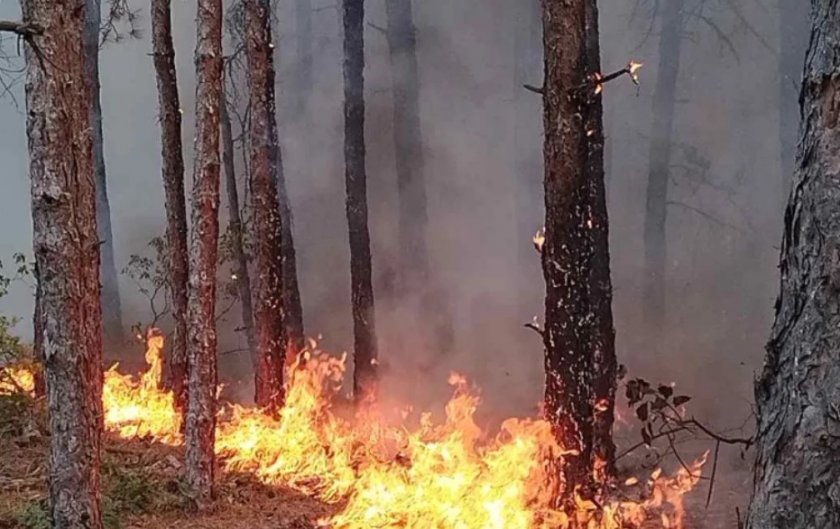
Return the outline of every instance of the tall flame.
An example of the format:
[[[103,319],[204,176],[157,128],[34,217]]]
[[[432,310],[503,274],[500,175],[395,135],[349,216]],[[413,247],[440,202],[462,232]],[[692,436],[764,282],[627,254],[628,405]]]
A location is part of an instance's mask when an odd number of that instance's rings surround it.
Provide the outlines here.
[[[548,422],[537,419],[507,419],[495,436],[487,435],[473,419],[480,400],[462,375],[452,374],[449,380],[455,392],[445,409],[446,419],[436,424],[429,413],[421,415],[418,427],[388,424],[375,403],[357,412],[355,418],[345,417],[331,406],[345,373],[345,357],[335,358],[314,350],[304,353],[289,369],[286,405],[276,416],[233,404],[219,411],[216,450],[224,466],[231,471],[249,472],[264,483],[291,486],[330,503],[341,503],[341,511],[318,524],[333,529],[403,528],[408,529],[554,529],[574,526],[590,529],[628,529],[652,522],[665,529],[684,528],[683,496],[699,482],[703,459],[669,479],[658,470],[644,483],[631,479],[625,484],[645,489],[640,501],[616,500],[600,505],[578,497],[576,513],[569,514],[551,509],[549,459],[562,458],[564,451],[556,444]],[[181,419],[171,393],[160,389],[163,337],[149,336],[146,360],[150,367],[139,379],[116,372],[116,365],[106,372],[103,396],[106,429],[121,437],[149,437],[166,444],[181,444]]]

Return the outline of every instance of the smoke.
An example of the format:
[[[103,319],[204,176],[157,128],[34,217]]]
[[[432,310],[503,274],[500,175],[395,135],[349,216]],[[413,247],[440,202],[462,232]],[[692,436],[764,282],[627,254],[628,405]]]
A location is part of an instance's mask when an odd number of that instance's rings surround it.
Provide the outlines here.
[[[601,3],[602,56],[605,71],[621,67],[631,58],[645,62],[639,89],[620,79],[605,89],[611,245],[618,352],[632,373],[676,384],[695,397],[696,411],[712,420],[740,424],[749,411],[753,373],[760,367],[777,287],[775,268],[784,190],[779,158],[776,12],[756,4],[743,5],[739,14],[710,0],[708,12],[700,11],[717,29],[697,16],[688,21],[679,80],[668,228],[667,325],[662,329],[645,328],[640,292],[644,276],[642,235],[653,87],[656,79],[657,24],[652,24],[648,12],[620,2]],[[420,102],[429,202],[430,287],[446,293],[456,339],[452,352],[435,351],[423,337],[427,323],[417,318],[418,299],[388,300],[381,294],[393,276],[397,253],[395,168],[393,155],[391,81],[382,2],[368,3],[366,36],[366,86],[369,195],[380,348],[389,389],[418,403],[445,397],[445,374],[458,369],[482,386],[489,407],[502,413],[531,413],[542,392],[542,347],[538,336],[521,325],[542,313],[543,282],[537,254],[524,252],[543,215],[540,150],[542,122],[538,98],[521,106],[522,90],[516,83],[517,29],[526,8],[521,2],[426,0],[414,3],[420,70]],[[340,9],[313,3],[314,84],[305,113],[295,108],[295,18],[292,3],[280,3],[278,10],[278,87],[283,156],[292,207],[306,325],[310,335],[322,334],[325,349],[341,352],[352,345],[348,252],[344,198]],[[105,148],[118,269],[164,229],[156,95],[147,12],[142,11],[143,38],[105,46],[101,55]],[[0,103],[0,157],[4,162],[4,189],[0,199],[6,221],[0,231],[0,257],[32,248],[22,86],[13,91],[21,106],[6,97]],[[173,3],[189,188],[194,100],[193,66],[194,14],[190,3]],[[121,280],[126,325],[147,317],[146,302],[124,276]],[[0,310],[28,318],[33,299],[23,286],[0,302]],[[225,351],[244,345],[236,310],[226,324]],[[516,152],[532,153],[534,170],[521,174]],[[0,3],[1,18],[17,18],[17,5]],[[241,357],[232,354],[224,359],[223,369],[237,370]],[[6,38],[2,50],[14,54],[14,45]],[[28,320],[18,327],[23,335],[30,336]]]

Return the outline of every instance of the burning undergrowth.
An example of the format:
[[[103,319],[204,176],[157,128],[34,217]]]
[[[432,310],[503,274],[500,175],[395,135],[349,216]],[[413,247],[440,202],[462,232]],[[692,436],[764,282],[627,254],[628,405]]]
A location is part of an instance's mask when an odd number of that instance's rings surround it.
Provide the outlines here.
[[[645,480],[631,479],[613,490],[613,498],[600,504],[578,497],[576,512],[571,516],[551,508],[552,479],[546,461],[563,457],[564,451],[555,442],[548,423],[540,419],[507,419],[494,435],[482,430],[473,418],[481,400],[463,377],[453,374],[449,379],[454,394],[445,408],[445,420],[435,421],[428,412],[409,420],[409,410],[401,412],[402,421],[392,421],[391,411],[371,402],[352,417],[333,409],[345,374],[345,359],[328,356],[312,345],[289,370],[286,404],[276,416],[233,403],[220,409],[215,444],[221,464],[229,473],[250,475],[266,486],[290,487],[336,507],[332,514],[313,521],[317,526],[338,529],[388,528],[543,529],[575,526],[590,529],[633,529],[648,524],[669,529],[684,527],[682,497],[699,482],[702,460],[667,478],[658,470]],[[181,419],[170,393],[159,389],[162,359],[163,338],[152,338],[146,356],[149,369],[139,377],[120,374],[115,367],[105,372],[103,394],[106,430],[126,439],[147,438],[176,448],[182,444]],[[29,384],[25,374],[9,371],[22,385]]]

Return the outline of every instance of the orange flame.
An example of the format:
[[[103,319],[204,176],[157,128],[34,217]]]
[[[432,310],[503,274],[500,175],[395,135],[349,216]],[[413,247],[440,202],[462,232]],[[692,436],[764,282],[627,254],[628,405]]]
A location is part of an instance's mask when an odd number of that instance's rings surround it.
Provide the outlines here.
[[[548,422],[538,419],[507,419],[494,437],[482,431],[473,419],[480,400],[463,376],[453,373],[448,379],[455,393],[445,408],[445,421],[436,424],[429,413],[421,415],[418,427],[392,426],[380,414],[376,402],[357,412],[355,418],[344,417],[331,405],[345,375],[345,357],[333,358],[311,347],[289,369],[286,406],[274,417],[257,410],[232,404],[219,411],[216,450],[227,470],[249,472],[264,483],[288,485],[331,503],[343,502],[339,513],[318,521],[320,527],[335,529],[367,529],[371,527],[417,529],[567,529],[572,526],[590,529],[631,529],[644,523],[670,529],[684,528],[683,496],[698,484],[705,457],[671,479],[656,470],[646,482],[630,478],[624,485],[645,490],[640,501],[618,500],[598,504],[577,496],[577,511],[571,515],[553,509],[548,484],[552,482],[547,461],[563,457],[564,451],[557,445]],[[106,372],[103,396],[106,429],[122,437],[146,436],[168,444],[181,444],[180,419],[170,392],[159,389],[163,339],[157,335],[149,338],[146,358],[150,368],[137,380],[112,368]]]
[[[27,367],[22,365],[10,365],[0,369],[0,395],[10,395],[20,393],[33,394],[35,390],[35,377],[33,371]]]

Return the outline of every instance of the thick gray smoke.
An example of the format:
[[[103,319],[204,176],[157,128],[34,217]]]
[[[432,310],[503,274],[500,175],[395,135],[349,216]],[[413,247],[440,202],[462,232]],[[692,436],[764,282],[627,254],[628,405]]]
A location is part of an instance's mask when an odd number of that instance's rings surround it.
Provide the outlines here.
[[[602,2],[601,14],[603,69],[620,69],[631,57],[645,63],[640,88],[620,79],[606,88],[607,158],[615,308],[620,359],[632,373],[676,384],[695,398],[696,412],[722,424],[740,423],[750,411],[752,374],[759,369],[776,289],[776,257],[785,192],[779,157],[776,11],[754,1],[731,10],[732,3],[710,0],[687,21],[679,78],[668,221],[667,325],[661,329],[646,329],[642,316],[643,244],[642,235],[653,90],[657,74],[658,21],[652,26],[648,9],[633,10],[633,2]],[[502,413],[532,411],[542,392],[542,351],[538,336],[521,325],[542,312],[542,278],[536,253],[522,261],[520,249],[539,227],[542,214],[540,149],[542,121],[538,100],[518,106],[522,93],[515,76],[518,57],[517,26],[524,16],[522,2],[427,0],[415,2],[430,219],[428,229],[434,279],[448,295],[456,340],[452,354],[440,355],[414,336],[424,324],[408,307],[379,301],[377,314],[383,362],[402,398],[445,394],[445,375],[458,369],[484,386],[489,407]],[[344,210],[340,12],[333,4],[314,3],[314,83],[305,119],[291,119],[295,67],[293,2],[278,3],[278,82],[284,161],[294,215],[299,271],[308,333],[324,335],[325,348],[339,352],[352,344],[349,298],[349,257]],[[101,58],[105,145],[118,269],[164,229],[155,84],[148,31],[139,39],[105,46]],[[396,190],[391,129],[390,74],[385,37],[377,27],[385,26],[384,3],[376,0],[368,5],[366,92],[371,219],[376,286],[382,287],[396,257]],[[31,241],[22,82],[0,102],[0,159],[4,160],[0,257],[30,249]],[[174,2],[173,6],[188,163],[192,144],[194,12],[190,2]],[[18,329],[28,337],[32,297],[23,285],[1,301],[0,310],[27,318]],[[146,303],[126,277],[121,282],[126,324],[148,318]],[[535,170],[522,175],[515,156],[531,143]],[[17,18],[17,4],[0,0],[0,18]],[[228,337],[223,347],[233,350],[245,340]],[[147,5],[135,2],[143,10],[140,24],[148,29]],[[2,50],[14,54],[14,42],[6,39]],[[516,204],[524,186],[530,202]],[[234,312],[228,327],[240,324]]]

